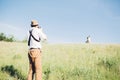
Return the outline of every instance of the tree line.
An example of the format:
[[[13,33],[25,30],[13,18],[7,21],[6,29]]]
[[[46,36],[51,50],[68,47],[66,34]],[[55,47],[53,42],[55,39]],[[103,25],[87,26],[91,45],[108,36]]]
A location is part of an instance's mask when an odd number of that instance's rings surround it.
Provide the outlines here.
[[[0,41],[4,41],[11,42],[15,41],[14,36],[12,36],[12,35],[7,37],[4,33],[0,33]]]

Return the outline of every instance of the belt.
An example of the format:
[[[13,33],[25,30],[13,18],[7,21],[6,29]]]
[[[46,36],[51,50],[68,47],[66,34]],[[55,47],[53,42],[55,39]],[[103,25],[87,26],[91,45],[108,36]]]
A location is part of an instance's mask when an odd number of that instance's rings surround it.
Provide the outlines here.
[[[39,48],[30,48],[30,50],[33,49],[41,49]]]

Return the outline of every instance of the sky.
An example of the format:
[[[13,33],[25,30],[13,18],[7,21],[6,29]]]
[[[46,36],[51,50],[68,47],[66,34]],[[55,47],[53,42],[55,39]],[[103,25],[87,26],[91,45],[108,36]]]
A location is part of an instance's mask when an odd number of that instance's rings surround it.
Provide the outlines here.
[[[86,39],[86,37],[90,35],[92,44],[93,43],[120,43],[120,0],[0,0],[0,33],[2,32],[9,36],[13,34],[15,38],[19,40],[22,40],[26,38],[27,33],[30,28],[31,19],[32,20],[36,20],[38,21],[40,26],[42,27],[45,34],[47,35],[49,44],[50,43],[85,43]]]

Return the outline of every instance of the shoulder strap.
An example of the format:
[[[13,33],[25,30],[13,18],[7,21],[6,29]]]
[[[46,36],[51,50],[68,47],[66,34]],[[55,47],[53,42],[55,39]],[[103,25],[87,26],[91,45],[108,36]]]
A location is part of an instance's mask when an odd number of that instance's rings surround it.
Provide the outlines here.
[[[32,30],[28,32],[31,34],[29,35],[28,46],[30,46],[30,42],[31,38],[32,37],[35,41],[40,42],[41,38],[40,40],[40,36],[38,41],[32,34]]]
[[[30,46],[31,34],[29,35],[28,46]],[[30,31],[29,32],[30,34]]]

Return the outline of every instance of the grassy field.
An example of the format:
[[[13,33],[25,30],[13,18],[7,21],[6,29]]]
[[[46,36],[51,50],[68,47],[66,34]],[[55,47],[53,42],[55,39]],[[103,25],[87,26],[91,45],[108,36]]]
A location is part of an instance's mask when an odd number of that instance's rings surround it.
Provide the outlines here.
[[[43,44],[42,57],[42,58],[43,80],[120,80],[120,44]],[[12,42],[0,42],[0,80],[26,80],[26,79],[28,72],[28,66],[29,68],[28,61],[27,53],[28,51],[27,45],[26,43]]]

